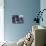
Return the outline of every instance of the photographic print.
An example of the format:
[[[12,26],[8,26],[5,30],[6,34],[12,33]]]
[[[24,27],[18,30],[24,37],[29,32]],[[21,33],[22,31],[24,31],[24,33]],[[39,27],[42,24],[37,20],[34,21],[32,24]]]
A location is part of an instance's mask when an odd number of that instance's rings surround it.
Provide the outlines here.
[[[12,23],[16,24],[20,24],[24,23],[24,20],[23,15],[13,15],[12,18]]]

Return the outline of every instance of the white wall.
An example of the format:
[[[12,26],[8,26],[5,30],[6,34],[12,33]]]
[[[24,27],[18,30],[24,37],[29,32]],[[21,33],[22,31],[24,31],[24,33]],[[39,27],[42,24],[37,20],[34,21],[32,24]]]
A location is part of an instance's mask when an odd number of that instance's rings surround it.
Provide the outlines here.
[[[0,0],[0,42],[4,41],[4,0]]]
[[[46,9],[46,0],[40,0],[40,7],[41,11],[44,9]],[[46,26],[46,11],[43,12],[43,16],[42,16],[44,21],[40,23],[41,25]]]
[[[36,18],[36,12],[38,12],[40,8],[40,0],[5,0],[5,14],[4,12],[5,16],[5,24],[4,22],[5,26],[5,33],[4,31],[5,35],[4,33],[5,37],[5,40],[10,41],[17,41],[21,38],[23,37],[31,30],[32,26],[32,22],[34,18],[35,16]],[[24,24],[13,24],[12,21],[12,16],[14,15],[24,15]]]

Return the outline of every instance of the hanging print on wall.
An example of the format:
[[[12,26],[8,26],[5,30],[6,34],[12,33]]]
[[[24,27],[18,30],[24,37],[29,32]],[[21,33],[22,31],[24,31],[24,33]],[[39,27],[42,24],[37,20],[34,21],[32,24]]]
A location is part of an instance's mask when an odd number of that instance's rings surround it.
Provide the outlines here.
[[[23,24],[24,23],[24,19],[23,15],[13,15],[12,18],[12,23],[17,24]]]

